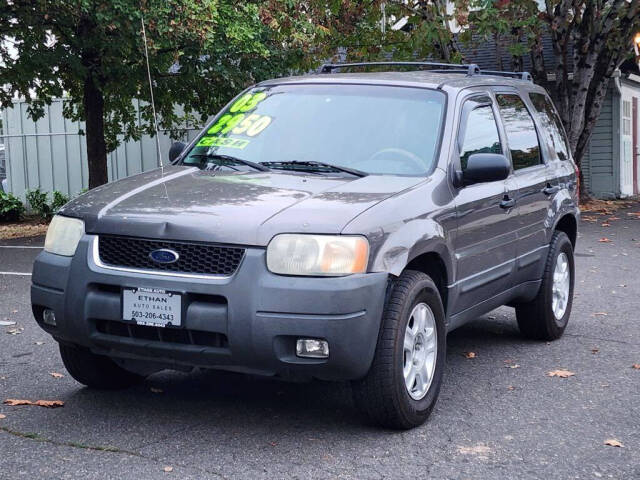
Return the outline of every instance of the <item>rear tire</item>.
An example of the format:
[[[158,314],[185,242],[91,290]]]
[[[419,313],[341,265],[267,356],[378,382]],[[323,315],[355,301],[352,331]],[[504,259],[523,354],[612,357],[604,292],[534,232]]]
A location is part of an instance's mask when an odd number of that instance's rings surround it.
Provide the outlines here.
[[[421,272],[408,270],[403,273],[396,282],[383,314],[381,329],[372,365],[368,373],[363,379],[352,382],[355,403],[373,422],[388,428],[399,429],[410,429],[423,424],[429,416],[438,397],[444,371],[446,342],[445,314],[438,289],[430,277]],[[415,339],[413,345],[408,347],[411,338]]]
[[[94,354],[87,350],[60,344],[59,348],[62,360],[68,372],[74,379],[90,388],[111,390],[128,388],[143,381],[145,377],[128,371],[120,367],[108,357]]]
[[[551,341],[561,337],[567,325],[571,312],[575,277],[573,247],[567,235],[561,231],[555,231],[552,238],[539,292],[533,301],[516,305],[516,316],[520,331],[526,337],[531,339]],[[563,273],[562,264],[566,264],[566,268]]]

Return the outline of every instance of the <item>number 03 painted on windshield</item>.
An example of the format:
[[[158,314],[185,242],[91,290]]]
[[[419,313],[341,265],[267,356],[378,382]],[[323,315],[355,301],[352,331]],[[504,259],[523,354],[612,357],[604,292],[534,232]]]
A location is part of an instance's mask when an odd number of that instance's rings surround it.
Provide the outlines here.
[[[259,92],[254,94],[248,93],[244,95],[240,98],[231,106],[229,110],[231,113],[242,112],[247,112],[251,110],[256,107],[258,103],[265,99],[268,95],[264,92]]]
[[[244,113],[250,111],[256,107],[258,103],[264,100],[268,95],[264,92],[259,92],[254,94],[248,93],[244,95],[234,102],[227,113],[220,117],[216,123],[207,131],[211,135],[220,133],[224,135],[230,132],[237,135],[243,134],[252,137],[257,135],[267,128],[272,121],[271,117],[264,115],[252,114],[248,116]]]

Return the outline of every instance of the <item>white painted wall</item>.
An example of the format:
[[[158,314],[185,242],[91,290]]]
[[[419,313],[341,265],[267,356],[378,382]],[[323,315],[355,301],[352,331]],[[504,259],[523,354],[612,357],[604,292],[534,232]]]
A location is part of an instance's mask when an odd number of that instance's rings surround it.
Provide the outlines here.
[[[633,130],[634,126],[633,115],[633,97],[637,98],[640,111],[640,77],[635,76],[637,80],[632,79],[628,79],[621,81],[621,100],[620,110],[621,114],[620,135],[620,182],[621,196],[630,196],[634,194],[634,186],[633,182],[634,174],[634,156],[636,160],[636,168],[640,168],[640,151],[634,148],[633,141]],[[636,124],[640,130],[640,120],[639,118]],[[636,174],[636,178],[640,179],[640,170]],[[640,185],[635,185],[635,191],[639,190]],[[640,138],[640,131],[635,134]],[[635,115],[640,115],[637,111]]]

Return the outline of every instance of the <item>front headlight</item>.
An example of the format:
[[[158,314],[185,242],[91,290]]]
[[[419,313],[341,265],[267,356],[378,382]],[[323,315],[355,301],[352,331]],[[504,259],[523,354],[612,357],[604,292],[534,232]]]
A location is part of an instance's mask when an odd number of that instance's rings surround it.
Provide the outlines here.
[[[267,247],[267,266],[270,271],[277,274],[307,276],[339,276],[366,272],[369,252],[369,245],[367,239],[361,236],[344,236],[293,234],[281,234],[274,237]]]
[[[45,241],[44,250],[51,253],[64,256],[73,256],[80,240],[84,233],[84,222],[78,219],[56,215],[53,218],[48,228]]]

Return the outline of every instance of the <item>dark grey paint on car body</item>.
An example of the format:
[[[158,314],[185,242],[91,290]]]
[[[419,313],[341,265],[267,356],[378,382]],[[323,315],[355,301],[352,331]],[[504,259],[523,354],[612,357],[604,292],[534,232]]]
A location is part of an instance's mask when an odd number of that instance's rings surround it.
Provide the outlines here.
[[[557,225],[570,231],[578,216],[576,172],[573,161],[558,161],[534,113],[545,164],[513,173],[504,181],[462,187],[455,180],[456,143],[464,102],[480,94],[489,96],[495,104],[495,92],[506,91],[520,95],[530,112],[534,112],[527,93],[546,91],[529,82],[501,77],[419,72],[316,75],[271,80],[258,86],[309,84],[383,85],[404,88],[438,89],[446,94],[446,109],[438,156],[429,175],[422,176],[369,175],[361,178],[337,174],[317,175],[274,170],[270,172],[215,173],[175,164],[97,188],[68,203],[60,214],[85,220],[86,234],[73,261],[61,260],[46,252],[36,261],[33,279],[34,306],[60,309],[60,318],[70,315],[70,305],[80,309],[92,282],[123,286],[141,285],[202,294],[221,292],[230,299],[224,329],[229,338],[230,358],[213,353],[201,361],[183,351],[175,355],[155,350],[151,356],[133,344],[97,342],[79,319],[57,332],[43,326],[62,341],[83,345],[101,353],[136,359],[156,360],[171,364],[213,366],[286,375],[296,372],[329,379],[356,378],[366,372],[373,356],[387,284],[409,266],[424,267],[432,276],[437,269],[449,330],[499,305],[534,298],[540,285],[546,248]],[[150,274],[140,275],[108,272],[94,263],[91,254],[93,240],[101,235],[124,235],[151,239],[189,241],[247,246],[249,252],[236,276],[250,283],[240,285],[232,279],[210,281],[182,280],[173,283]],[[264,249],[278,233],[354,234],[366,236],[371,246],[367,274],[341,278],[295,278],[271,274],[264,266]],[[328,360],[314,361],[291,357],[284,337],[306,334],[330,339],[336,354]],[[235,303],[246,289],[248,307],[241,312]],[[515,206],[506,210],[500,205],[507,194],[515,198]],[[351,330],[348,336],[334,329],[343,319]],[[501,120],[497,120],[503,146],[506,141]],[[558,188],[551,196],[539,192],[546,187]],[[350,321],[362,311],[366,322]],[[347,343],[346,339],[359,335],[363,342]],[[314,328],[304,331],[311,318],[317,318]],[[46,289],[68,293],[59,298]],[[97,296],[90,308],[99,311]],[[69,278],[69,268],[81,277]],[[519,189],[518,182],[529,185]]]

